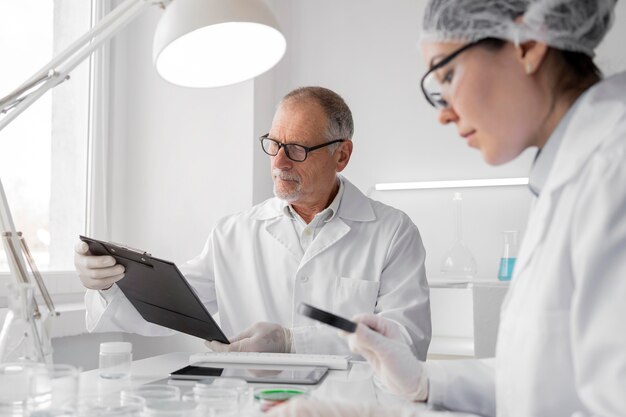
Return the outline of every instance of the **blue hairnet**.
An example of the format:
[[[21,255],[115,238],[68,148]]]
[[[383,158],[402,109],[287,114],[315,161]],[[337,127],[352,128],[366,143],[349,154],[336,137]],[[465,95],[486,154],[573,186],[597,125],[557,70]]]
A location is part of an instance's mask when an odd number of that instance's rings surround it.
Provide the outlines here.
[[[583,53],[593,57],[594,50],[601,41],[613,22],[615,4],[617,0],[430,0],[426,7],[423,23],[422,41],[437,41],[470,42],[485,38],[495,38],[512,41],[517,44],[529,40],[540,41],[558,49]]]

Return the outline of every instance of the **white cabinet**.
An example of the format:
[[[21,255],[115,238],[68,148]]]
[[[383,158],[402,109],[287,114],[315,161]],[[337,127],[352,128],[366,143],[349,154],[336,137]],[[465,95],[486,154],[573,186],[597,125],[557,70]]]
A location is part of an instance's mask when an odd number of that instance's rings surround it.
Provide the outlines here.
[[[490,357],[494,355],[498,328],[500,307],[508,288],[508,283],[493,281],[477,281],[470,283],[462,283],[440,280],[431,280],[431,311],[433,335],[429,351],[429,358],[458,357]]]

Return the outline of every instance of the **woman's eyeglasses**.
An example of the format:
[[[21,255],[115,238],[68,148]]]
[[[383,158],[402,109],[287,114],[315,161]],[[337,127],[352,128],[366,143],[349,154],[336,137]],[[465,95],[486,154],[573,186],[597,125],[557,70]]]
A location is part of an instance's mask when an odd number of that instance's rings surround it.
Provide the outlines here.
[[[454,51],[431,67],[421,79],[421,89],[427,101],[434,107],[438,109],[443,109],[448,107],[449,105],[448,101],[444,98],[445,87],[443,83],[451,80],[446,80],[446,75],[442,81],[437,76],[436,72],[448,64],[461,53],[481,43],[484,39],[483,39],[467,44]]]

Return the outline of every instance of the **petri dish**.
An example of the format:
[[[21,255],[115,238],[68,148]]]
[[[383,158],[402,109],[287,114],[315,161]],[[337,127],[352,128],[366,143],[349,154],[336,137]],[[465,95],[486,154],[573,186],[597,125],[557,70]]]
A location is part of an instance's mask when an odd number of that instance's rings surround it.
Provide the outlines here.
[[[308,390],[304,388],[282,387],[274,387],[272,388],[267,388],[259,389],[254,392],[254,397],[259,403],[260,410],[264,412],[292,398],[308,394]]]
[[[96,396],[79,398],[75,415],[78,417],[140,417],[145,404],[145,399],[134,396],[128,396],[122,400],[121,395],[108,395],[106,396]]]
[[[223,377],[211,378],[213,379],[200,381],[193,387],[193,392],[200,395],[206,390],[219,389],[235,390],[238,394],[238,398],[237,400],[239,407],[250,405],[252,404],[252,391],[246,381],[238,378]]]
[[[229,389],[234,389],[238,391],[246,391],[248,388],[248,384],[245,380],[237,378],[223,377],[218,377],[208,380],[204,380],[200,381],[195,385],[194,390],[201,389],[209,387]]]
[[[210,410],[214,412],[219,411],[237,410],[240,406],[239,401],[239,392],[234,389],[230,389],[214,387],[209,385],[200,388],[194,387],[193,396],[190,398],[188,393],[183,400],[189,401],[192,397],[199,406],[199,409],[206,411]]]
[[[194,402],[190,401],[170,400],[164,400],[160,401],[154,401],[146,405],[142,417],[187,417],[195,415],[198,405]]]
[[[136,397],[143,398],[147,405],[155,401],[170,400],[180,400],[180,390],[177,386],[161,384],[148,384],[126,389],[121,391],[121,396],[122,400],[131,397]]]

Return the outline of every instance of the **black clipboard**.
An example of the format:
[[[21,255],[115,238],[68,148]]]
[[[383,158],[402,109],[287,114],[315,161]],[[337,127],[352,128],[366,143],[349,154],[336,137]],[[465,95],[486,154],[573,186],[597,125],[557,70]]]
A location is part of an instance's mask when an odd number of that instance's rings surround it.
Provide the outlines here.
[[[116,283],[124,294],[145,320],[172,329],[207,340],[214,340],[224,343],[229,343],[227,338],[201,302],[197,295],[174,263],[156,258],[145,252],[109,242],[101,241],[83,236],[79,236],[81,240],[88,244],[90,252],[94,255],[109,255],[115,258],[117,262],[125,267],[125,277]]]

